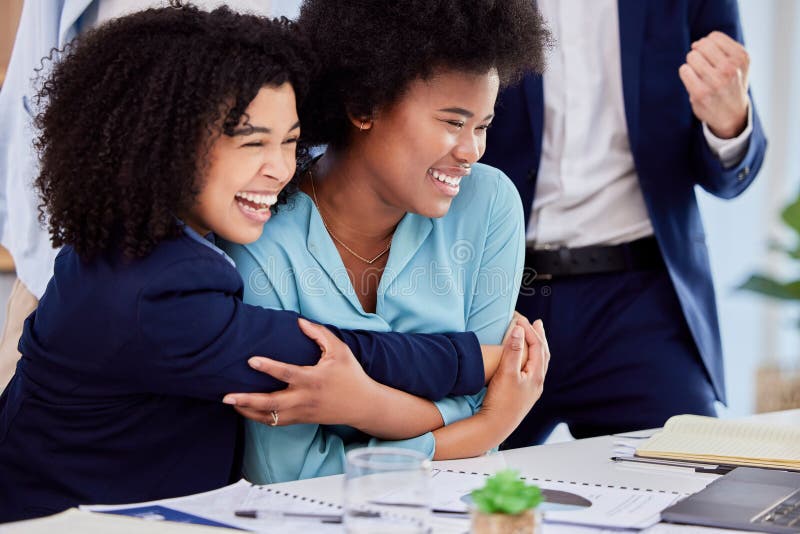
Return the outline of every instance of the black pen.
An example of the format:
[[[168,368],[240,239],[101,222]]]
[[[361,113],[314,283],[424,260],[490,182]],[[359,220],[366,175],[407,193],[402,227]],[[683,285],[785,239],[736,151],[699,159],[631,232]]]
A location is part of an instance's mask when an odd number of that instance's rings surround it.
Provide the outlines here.
[[[432,511],[433,514],[448,517],[468,518],[470,512],[467,510],[459,510],[443,509],[433,508]]]
[[[708,464],[696,463],[673,460],[658,459],[652,458],[628,457],[623,457],[615,456],[610,459],[616,462],[625,462],[661,465],[672,467],[691,468],[697,473],[720,474],[726,474],[736,467],[716,464]]]
[[[257,519],[266,518],[277,518],[281,517],[292,518],[300,518],[315,519],[325,523],[342,523],[342,514],[309,513],[291,512],[286,512],[270,510],[263,510],[249,509],[247,510],[237,510],[233,513],[238,517]]]
[[[372,500],[368,502],[374,505],[416,508],[420,508],[418,504],[406,503],[402,502],[384,501]],[[470,513],[468,510],[455,510],[451,509],[431,508],[431,513],[439,515],[453,515],[461,517]]]

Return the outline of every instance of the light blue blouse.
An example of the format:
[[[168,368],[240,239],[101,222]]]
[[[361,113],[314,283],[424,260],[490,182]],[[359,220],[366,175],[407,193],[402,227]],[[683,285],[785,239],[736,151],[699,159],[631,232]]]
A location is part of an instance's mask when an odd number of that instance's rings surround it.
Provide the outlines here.
[[[336,248],[328,233],[312,200],[300,191],[266,225],[260,240],[248,246],[224,245],[244,279],[244,301],[269,308],[293,310],[314,321],[334,324],[342,328],[415,333],[474,331],[482,344],[499,344],[512,316],[521,280],[524,257],[524,222],[520,198],[512,182],[499,170],[476,163],[470,175],[462,179],[460,191],[444,218],[432,219],[409,213],[404,216],[395,232],[387,264],[378,284],[376,313],[364,312]],[[274,427],[248,421],[245,450],[244,475],[255,483],[271,483],[343,473],[345,452],[352,447],[389,445],[411,448],[433,457],[436,442],[431,432],[415,438],[392,442],[376,440],[350,427],[308,424]],[[436,403],[446,425],[470,416],[479,410],[485,391],[474,396],[448,397]]]

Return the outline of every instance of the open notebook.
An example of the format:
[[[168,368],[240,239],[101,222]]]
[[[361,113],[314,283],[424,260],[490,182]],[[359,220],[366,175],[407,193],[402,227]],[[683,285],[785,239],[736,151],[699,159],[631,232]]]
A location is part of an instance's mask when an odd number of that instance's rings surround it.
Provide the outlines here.
[[[800,471],[800,427],[747,421],[733,421],[693,415],[679,415],[669,419],[662,430],[650,438],[641,446],[636,449],[636,456],[702,462],[717,464],[785,469]]]

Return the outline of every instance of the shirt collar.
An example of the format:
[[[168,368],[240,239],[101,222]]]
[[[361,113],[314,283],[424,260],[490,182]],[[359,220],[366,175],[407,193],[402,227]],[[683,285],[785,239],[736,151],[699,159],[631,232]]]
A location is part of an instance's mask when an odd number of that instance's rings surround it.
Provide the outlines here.
[[[236,266],[234,260],[215,244],[215,238],[214,233],[210,232],[204,236],[202,236],[179,218],[178,223],[182,228],[185,234],[194,241],[218,253],[234,267]]]

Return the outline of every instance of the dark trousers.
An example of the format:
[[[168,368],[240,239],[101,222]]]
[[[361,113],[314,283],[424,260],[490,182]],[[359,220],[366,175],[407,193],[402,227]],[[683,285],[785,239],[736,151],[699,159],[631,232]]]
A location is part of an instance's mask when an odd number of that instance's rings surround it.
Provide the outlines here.
[[[686,413],[715,415],[715,395],[686,322],[667,271],[660,269],[577,276],[537,282],[522,289],[516,309],[531,320],[542,318],[550,346],[551,358],[542,396],[514,433],[507,439],[501,448],[514,448],[542,443],[558,423],[565,422],[574,437],[582,438],[662,426],[671,415]]]

